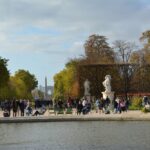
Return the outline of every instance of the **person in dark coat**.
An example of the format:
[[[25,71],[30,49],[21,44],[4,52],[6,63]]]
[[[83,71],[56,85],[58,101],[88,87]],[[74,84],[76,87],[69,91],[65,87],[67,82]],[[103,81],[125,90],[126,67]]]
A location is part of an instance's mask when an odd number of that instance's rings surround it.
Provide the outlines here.
[[[16,100],[13,100],[12,106],[13,112],[13,117],[16,117],[17,115],[18,105]]]
[[[80,115],[82,111],[83,107],[82,103],[81,102],[80,100],[77,105],[77,115]]]
[[[24,116],[24,112],[25,106],[23,99],[21,102],[20,100],[20,104],[21,116]]]
[[[105,103],[107,107],[109,106],[110,102],[110,100],[108,96],[107,96],[105,100]]]
[[[11,115],[11,102],[9,101],[7,101],[6,108],[7,106],[7,110],[9,114],[10,117]]]
[[[63,107],[63,101],[60,99],[59,98],[58,105],[59,109],[62,109]]]

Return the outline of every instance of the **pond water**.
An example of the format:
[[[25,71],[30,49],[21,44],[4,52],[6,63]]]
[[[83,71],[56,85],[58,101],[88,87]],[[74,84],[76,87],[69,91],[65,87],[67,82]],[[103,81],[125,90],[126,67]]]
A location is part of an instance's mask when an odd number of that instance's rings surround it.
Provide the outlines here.
[[[110,122],[104,121],[100,121],[94,122],[60,122],[38,123],[24,123],[0,124],[0,150],[142,150],[142,149],[146,150],[150,150],[150,122],[122,121],[108,121]]]

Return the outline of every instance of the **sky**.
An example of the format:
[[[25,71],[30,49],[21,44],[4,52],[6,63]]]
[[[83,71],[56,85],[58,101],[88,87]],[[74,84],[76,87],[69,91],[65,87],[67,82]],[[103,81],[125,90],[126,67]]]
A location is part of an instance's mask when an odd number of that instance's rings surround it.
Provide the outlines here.
[[[116,40],[125,40],[139,43],[139,39],[142,33],[143,32],[150,29],[150,0],[0,0],[0,56],[9,59],[8,68],[12,75],[19,69],[24,69],[29,71],[36,76],[39,82],[39,85],[44,85],[45,76],[47,76],[49,86],[54,84],[53,77],[54,75],[64,68],[66,62],[70,59],[84,55],[84,43],[90,35],[95,34],[103,35],[107,37],[110,44]]]

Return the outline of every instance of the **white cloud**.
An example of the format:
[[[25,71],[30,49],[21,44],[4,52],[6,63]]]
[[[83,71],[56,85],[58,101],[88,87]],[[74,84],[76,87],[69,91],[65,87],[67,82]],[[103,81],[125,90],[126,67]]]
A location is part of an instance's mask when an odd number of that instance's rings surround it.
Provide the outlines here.
[[[20,52],[26,52],[26,54],[34,53],[41,55],[45,57],[44,62],[48,61],[49,57],[57,60],[61,60],[65,61],[67,58],[77,56],[84,53],[83,43],[84,44],[90,34],[100,34],[104,35],[108,38],[110,43],[114,41],[119,39],[136,41],[137,42],[143,31],[150,29],[150,4],[149,0],[0,0],[0,52],[9,52],[13,55],[15,53]],[[39,29],[32,32],[32,29]],[[49,30],[50,30],[55,32],[49,32]]]
[[[1,0],[0,3],[0,34],[1,50],[5,48],[5,50],[26,50],[35,51],[46,49],[46,51],[53,51],[57,46],[57,50],[60,51],[63,49],[63,44],[71,43],[74,48],[74,41],[85,41],[90,34],[97,33],[106,35],[110,40],[121,39],[128,39],[137,40],[140,33],[145,30],[148,29],[150,22],[149,12],[150,8],[146,5],[142,6],[142,1],[138,0],[118,0],[114,1],[106,0],[93,0],[92,2],[89,0],[75,0],[77,1],[69,0],[55,0],[51,1],[47,0],[43,1],[39,0],[15,0],[11,1]],[[28,26],[38,27],[43,29],[47,28],[55,29],[63,33],[59,36],[54,38],[48,36],[42,35],[30,35],[26,36],[24,35],[16,36],[15,34],[19,29],[24,30]]]
[[[117,39],[138,40],[140,33],[149,28],[150,20],[149,12],[150,8],[146,1],[143,4],[142,0],[114,0],[116,1],[108,0],[50,0],[52,1],[46,0],[43,1],[39,0],[14,0],[10,1],[2,0],[0,2],[0,42],[2,43],[0,47],[6,47],[9,51],[9,44],[11,47],[11,49],[25,49],[30,48],[30,51],[35,50],[41,50],[40,45],[47,49],[54,51],[52,48],[59,44],[59,49],[63,48],[63,43],[68,44],[66,43],[74,44],[75,41],[85,41],[90,34],[97,33],[106,35],[109,39],[113,40]],[[54,41],[53,38],[43,35],[34,35],[24,36],[23,34],[19,36],[15,36],[15,33],[19,30],[24,30],[28,26],[37,27],[43,29],[48,29],[57,30],[63,33],[57,37]],[[12,41],[11,37],[14,37],[15,43]]]

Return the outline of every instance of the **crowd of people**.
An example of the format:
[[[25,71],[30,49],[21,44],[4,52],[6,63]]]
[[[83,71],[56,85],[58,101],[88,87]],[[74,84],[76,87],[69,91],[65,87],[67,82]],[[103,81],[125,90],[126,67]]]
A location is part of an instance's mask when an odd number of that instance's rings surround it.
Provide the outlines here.
[[[14,117],[19,116],[27,116],[31,115],[32,116],[43,115],[46,111],[46,107],[49,103],[48,104],[43,100],[42,102],[38,101],[35,101],[34,105],[34,109],[32,106],[30,102],[28,101],[30,100],[15,100],[15,99],[11,101],[9,100],[1,101],[0,104],[1,108],[3,112],[3,116],[6,117],[10,117],[12,112],[12,116]],[[48,102],[50,102],[49,100]]]
[[[69,108],[74,109],[76,109],[77,115],[82,113],[85,114],[89,113],[92,107],[92,102],[87,100],[85,99],[87,98],[81,99],[83,100],[77,99],[72,99],[70,96],[67,101],[62,101],[60,98],[58,101],[54,102],[54,110],[57,111],[61,111],[62,109],[65,110]]]
[[[7,117],[11,116],[11,112],[13,113],[13,117],[20,116],[24,116],[25,110],[25,109],[29,104],[28,105],[29,101],[27,100],[15,100],[15,99],[11,101],[9,100],[1,101],[0,105],[3,112],[4,117]]]
[[[117,97],[112,103],[108,97],[106,97],[106,99],[101,98],[99,99],[93,100],[95,101],[89,100],[85,97],[81,99],[71,99],[70,96],[68,100],[64,102],[60,99],[56,102],[55,103],[54,109],[57,111],[62,110],[60,109],[74,108],[76,109],[77,115],[83,114],[87,114],[93,109],[97,110],[96,111],[96,113],[102,113],[109,114],[111,110],[114,113],[121,113],[127,111],[129,106],[129,100],[125,100],[121,97]]]
[[[3,115],[4,117],[8,117],[11,116],[11,112],[13,113],[12,115],[13,117],[20,116],[27,116],[31,115],[32,116],[43,115],[46,111],[48,109],[54,109],[55,112],[63,111],[69,108],[70,109],[74,109],[77,115],[83,114],[84,115],[90,113],[92,109],[93,110],[97,113],[101,114],[102,113],[108,114],[112,113],[116,114],[117,113],[127,112],[130,104],[130,100],[128,99],[124,99],[124,97],[116,97],[115,100],[111,101],[108,96],[106,99],[101,98],[99,99],[92,100],[85,97],[81,99],[74,99],[70,97],[69,96],[68,100],[64,101],[60,99],[56,101],[48,100],[50,101],[38,100],[34,101],[34,106],[33,104],[31,105],[29,101],[30,100],[15,100],[15,99],[11,101],[5,100],[7,101],[0,101],[0,105],[2,110],[3,110]],[[144,96],[142,102],[143,107],[150,108],[150,101],[147,96]]]

